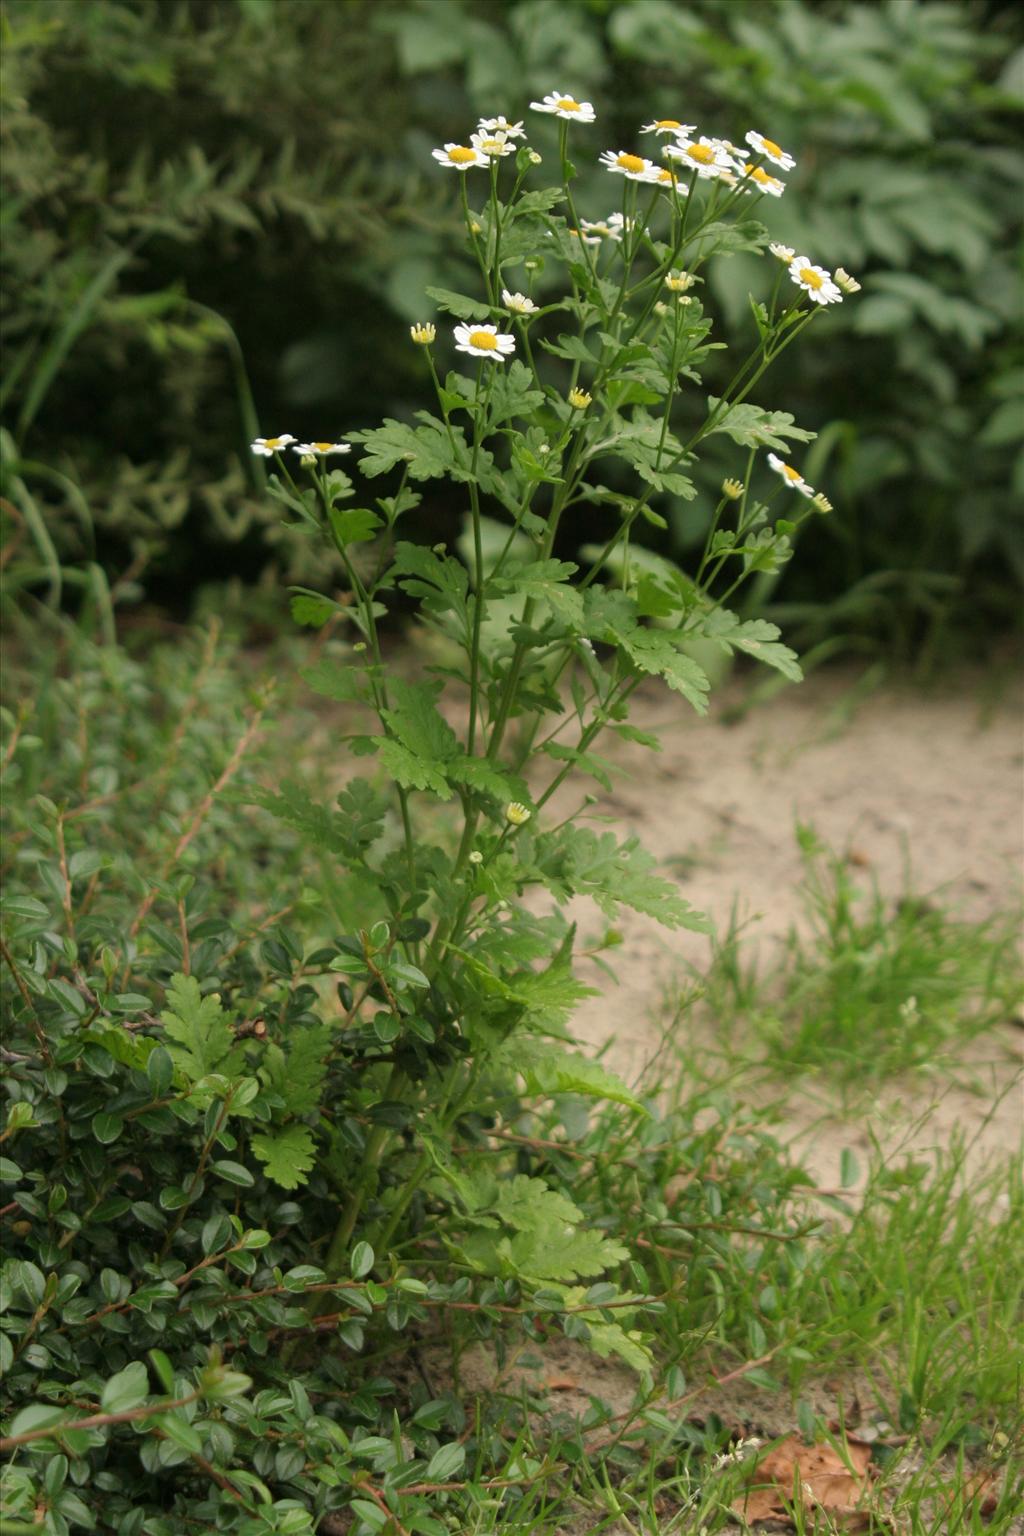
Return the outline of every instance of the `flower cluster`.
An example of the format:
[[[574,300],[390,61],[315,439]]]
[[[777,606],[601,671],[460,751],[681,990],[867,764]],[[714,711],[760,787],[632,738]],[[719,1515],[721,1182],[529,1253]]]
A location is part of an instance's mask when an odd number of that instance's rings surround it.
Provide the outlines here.
[[[351,452],[351,444],[343,441],[326,441],[298,442],[292,434],[286,433],[271,438],[257,437],[249,446],[253,454],[262,457],[272,457],[289,447],[303,459],[315,459]]]
[[[697,125],[668,118],[645,122],[639,132],[653,136],[668,166],[628,149],[605,149],[597,162],[611,174],[668,191],[676,198],[687,197],[699,184],[707,184],[713,200],[719,184],[725,191],[725,204],[745,194],[780,198],[785,190],[784,175],[796,167],[795,156],[759,131],[749,130],[740,146],[725,138],[698,133]],[[492,166],[522,147],[525,155],[517,162],[520,171],[541,158],[525,145],[524,123],[499,116],[480,119],[465,144],[447,144],[432,151],[438,163],[459,171]],[[861,285],[840,266],[833,273],[787,245],[772,242],[768,248],[812,306],[828,307],[859,291]],[[489,322],[454,326],[455,349],[474,357],[499,363],[516,352],[516,339]],[[644,226],[650,210],[641,217],[631,211],[610,213],[605,219],[581,219],[567,230],[582,246],[597,247],[604,241],[617,243]],[[566,123],[592,124],[597,120],[593,104],[558,90],[530,103],[530,110],[560,118],[564,154]],[[831,504],[792,467],[770,453],[769,464],[789,488],[810,500],[819,511],[831,511]],[[502,308],[521,323],[543,311],[530,294],[499,288]],[[690,272],[670,269],[662,280],[677,304],[690,304],[689,291],[698,279]],[[433,324],[419,324],[410,328],[413,342],[428,347],[436,338]],[[592,402],[587,390],[574,386],[567,398],[573,411],[584,412]],[[727,480],[722,495],[734,499],[743,493],[741,483]],[[659,317],[669,312],[665,302],[655,301],[652,310]],[[271,454],[276,448],[254,444],[254,451]],[[301,445],[308,451],[323,452],[323,445]],[[480,224],[470,221],[471,233],[480,234]],[[538,263],[531,260],[524,264],[532,272]],[[325,451],[345,451],[340,444]],[[266,440],[278,445],[291,439]]]

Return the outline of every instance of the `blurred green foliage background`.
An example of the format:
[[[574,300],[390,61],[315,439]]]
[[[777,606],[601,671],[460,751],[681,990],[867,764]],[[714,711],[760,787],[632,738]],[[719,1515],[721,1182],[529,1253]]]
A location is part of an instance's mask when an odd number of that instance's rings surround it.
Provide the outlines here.
[[[1016,619],[1024,562],[1024,365],[1017,246],[1023,188],[1024,21],[1001,0],[504,0],[3,0],[3,555],[8,596],[96,605],[112,625],[111,601],[156,603],[180,616],[229,600],[248,615],[270,611],[280,575],[331,585],[324,559],[279,526],[246,441],[260,431],[323,437],[409,413],[425,402],[422,358],[408,342],[407,322],[430,317],[427,284],[475,290],[462,244],[454,178],[432,162],[430,147],[468,135],[480,113],[528,117],[528,100],[555,87],[595,101],[600,116],[587,147],[634,147],[641,122],[669,115],[738,141],[753,126],[797,154],[786,198],[757,210],[777,238],[862,279],[864,292],[822,320],[814,339],[767,380],[758,398],[822,434],[801,466],[837,507],[816,522],[771,598],[776,616],[801,643],[870,644],[905,657],[991,637]],[[725,341],[751,334],[748,298],[772,281],[763,258],[720,260],[710,279]],[[681,558],[703,533],[701,502],[675,506],[661,548]],[[421,537],[453,538],[461,511],[438,495],[419,510]],[[605,215],[615,200],[595,170],[578,197],[583,216]],[[565,554],[590,537],[583,515],[565,528]],[[531,138],[543,150],[552,125],[533,115]],[[729,362],[724,352],[705,380],[713,394]],[[704,461],[709,485],[737,465]]]

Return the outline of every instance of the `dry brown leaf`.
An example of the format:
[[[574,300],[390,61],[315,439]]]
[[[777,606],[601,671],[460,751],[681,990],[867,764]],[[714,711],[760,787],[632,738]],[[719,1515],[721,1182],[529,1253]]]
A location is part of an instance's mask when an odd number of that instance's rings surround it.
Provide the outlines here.
[[[995,1472],[977,1471],[967,1481],[964,1488],[964,1502],[970,1504],[977,1503],[979,1514],[984,1517],[993,1514],[997,1509],[1001,1492],[1002,1477]]]
[[[996,1472],[980,1470],[970,1475],[961,1486],[947,1485],[943,1490],[943,1497],[949,1517],[965,1520],[972,1507],[982,1519],[991,1516],[997,1509],[1001,1492],[1002,1475]]]
[[[867,1529],[871,1518],[863,1503],[870,1486],[871,1447],[863,1441],[847,1440],[844,1455],[829,1444],[806,1446],[798,1436],[789,1436],[765,1456],[757,1467],[754,1480],[744,1497],[735,1500],[732,1507],[749,1525],[771,1520],[793,1524],[785,1505],[799,1502],[810,1508],[817,1507],[827,1513],[835,1527],[850,1532]]]
[[[548,1391],[573,1391],[580,1390],[580,1383],[575,1379],[568,1376],[562,1377],[549,1377],[544,1380],[543,1385]]]

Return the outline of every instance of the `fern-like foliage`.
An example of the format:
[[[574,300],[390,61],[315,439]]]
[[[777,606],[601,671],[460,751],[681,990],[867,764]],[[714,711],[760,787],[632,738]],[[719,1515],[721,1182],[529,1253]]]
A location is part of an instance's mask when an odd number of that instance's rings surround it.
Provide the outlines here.
[[[168,1008],[160,1015],[165,1032],[171,1042],[167,1048],[178,1071],[192,1084],[214,1071],[229,1076],[241,1070],[242,1051],[237,1045],[218,993],[211,993],[204,997],[195,978],[178,973],[173,977],[167,992]]]

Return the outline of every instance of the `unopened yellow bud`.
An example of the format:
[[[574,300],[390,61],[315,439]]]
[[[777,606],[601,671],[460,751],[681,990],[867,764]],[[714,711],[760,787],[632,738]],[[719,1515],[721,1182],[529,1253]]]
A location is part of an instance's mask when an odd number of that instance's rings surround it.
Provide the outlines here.
[[[574,410],[585,411],[592,403],[592,398],[591,394],[584,390],[575,387],[568,392],[568,402]]]
[[[696,279],[694,275],[685,271],[671,272],[665,277],[665,284],[672,292],[684,293],[694,286]]]
[[[431,323],[417,323],[410,327],[411,340],[416,344],[424,346],[432,344],[436,337],[436,327]]]
[[[835,269],[834,278],[837,285],[846,293],[851,295],[861,291],[861,284],[841,267]]]
[[[824,494],[819,492],[814,495],[812,499],[812,504],[820,513],[830,513],[833,509],[833,505]]]
[[[721,492],[724,497],[728,499],[738,499],[742,496],[744,488],[743,482],[733,478],[727,478],[722,483],[721,488]]]
[[[530,819],[531,813],[527,807],[519,802],[510,802],[506,808],[505,813],[506,820],[513,826],[522,826]]]

